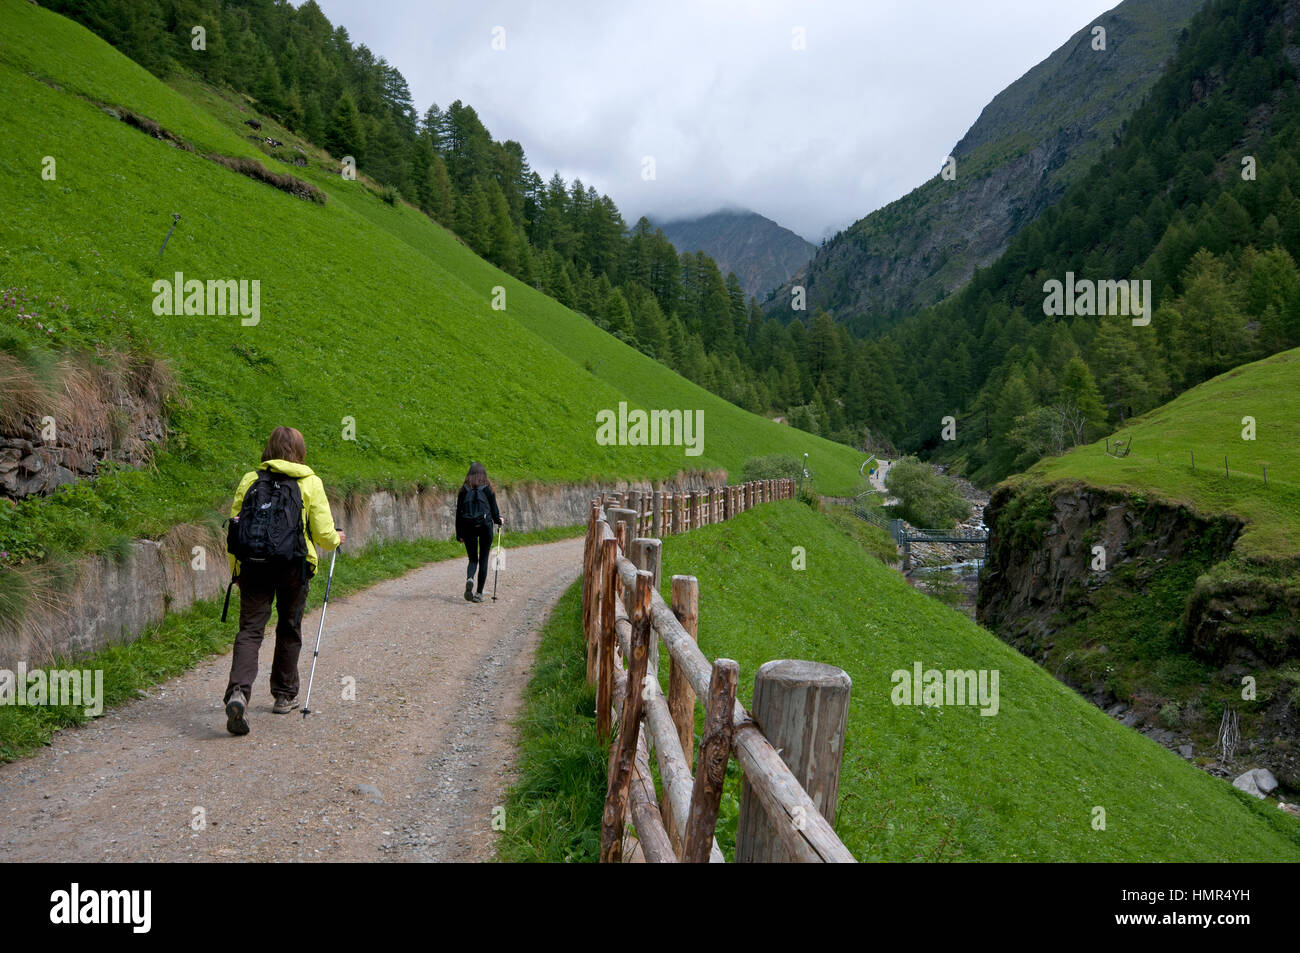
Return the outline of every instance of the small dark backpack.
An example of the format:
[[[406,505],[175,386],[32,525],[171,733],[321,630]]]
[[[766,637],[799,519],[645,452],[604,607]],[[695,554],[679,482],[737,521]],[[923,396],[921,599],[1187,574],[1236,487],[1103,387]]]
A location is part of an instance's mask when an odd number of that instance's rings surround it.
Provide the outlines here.
[[[490,507],[488,497],[488,491],[486,485],[477,487],[466,487],[460,515],[465,520],[474,526],[485,527],[490,524]]]
[[[306,557],[307,551],[302,522],[303,505],[298,479],[264,468],[246,492],[238,517],[229,523],[227,545],[230,553],[242,563],[285,563]]]

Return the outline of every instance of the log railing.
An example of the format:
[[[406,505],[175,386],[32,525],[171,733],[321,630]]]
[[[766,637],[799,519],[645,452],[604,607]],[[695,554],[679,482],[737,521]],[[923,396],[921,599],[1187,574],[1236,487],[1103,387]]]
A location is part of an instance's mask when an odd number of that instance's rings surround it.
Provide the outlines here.
[[[583,623],[587,641],[587,679],[597,687],[597,733],[611,745],[607,797],[602,820],[601,861],[722,862],[714,835],[727,761],[733,754],[745,773],[735,859],[749,861],[854,862],[832,829],[848,708],[849,678],[842,670],[817,663],[787,660],[764,664],[756,675],[754,717],[736,699],[739,674],[737,663],[726,658],[710,663],[697,646],[698,582],[692,576],[673,576],[671,606],[659,594],[661,541],[638,532],[669,534],[726,520],[760,503],[794,497],[794,480],[772,480],[686,492],[631,493],[593,500],[584,554]],[[692,773],[696,698],[705,710],[705,727]],[[668,694],[658,679],[660,644],[670,653]],[[657,796],[649,765],[653,750],[664,790]],[[625,829],[629,818],[636,827],[635,839]]]

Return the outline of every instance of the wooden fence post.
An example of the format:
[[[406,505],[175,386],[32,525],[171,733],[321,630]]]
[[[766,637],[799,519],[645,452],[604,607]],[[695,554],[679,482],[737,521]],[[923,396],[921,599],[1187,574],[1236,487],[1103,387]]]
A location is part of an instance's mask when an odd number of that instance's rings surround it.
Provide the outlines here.
[[[635,536],[634,528],[636,515],[634,510],[621,507],[614,507],[607,510],[609,522],[616,528],[616,534],[622,551],[626,556],[631,539]]]
[[[615,626],[615,612],[618,582],[616,540],[606,539],[602,542],[600,559],[601,573],[600,577],[603,592],[601,626],[598,644],[597,712],[597,734],[602,743],[608,744],[610,729],[611,708],[613,701],[614,671],[614,657],[617,638]]]
[[[734,711],[739,668],[734,660],[720,658],[714,662],[710,680],[705,731],[701,741],[688,819],[683,838],[681,860],[688,863],[708,863],[710,855],[731,745]]]
[[[829,824],[833,824],[837,803],[841,764],[852,682],[846,672],[833,666],[803,660],[781,660],[764,663],[756,674],[752,708],[753,719]],[[785,862],[791,859],[774,824],[790,823],[799,831],[804,817],[769,818],[747,781],[742,786],[735,855],[735,862]]]
[[[648,572],[638,571],[632,617],[631,655],[628,661],[627,689],[623,703],[619,735],[611,760],[608,792],[602,818],[601,862],[616,863],[621,861],[625,814],[627,807],[633,767],[635,762],[643,702],[642,687],[647,665],[647,648],[652,635],[651,592],[651,578]]]
[[[584,554],[584,563],[583,568],[584,578],[583,591],[584,601],[582,618],[587,650],[587,675],[589,685],[594,674],[597,614],[600,592],[596,578],[597,559],[599,546],[599,504],[593,503],[591,511],[588,539]]]
[[[661,540],[641,537],[633,540],[629,544],[628,558],[637,568],[651,573],[653,589],[658,592],[660,584],[662,559],[662,544]],[[659,675],[659,638],[652,633],[648,656],[648,672],[658,679]]]
[[[686,502],[685,495],[679,491],[674,494],[674,502],[675,532],[680,533],[685,531],[685,523],[686,519],[685,512]]]
[[[643,569],[652,573],[652,582],[656,590],[660,588],[662,557],[662,543],[659,539],[644,537],[638,537],[629,544],[628,559],[639,569]]]
[[[591,557],[591,551],[597,542],[596,529],[598,518],[599,508],[597,501],[593,500],[589,510],[587,533],[584,548],[584,584],[583,588],[584,620],[590,597],[590,577],[587,572]]]
[[[668,706],[679,737],[687,768],[691,769],[694,744],[695,710],[695,694],[687,675],[674,659],[670,659]],[[672,577],[671,609],[687,634],[694,640],[698,641],[698,580],[694,576],[676,575]]]

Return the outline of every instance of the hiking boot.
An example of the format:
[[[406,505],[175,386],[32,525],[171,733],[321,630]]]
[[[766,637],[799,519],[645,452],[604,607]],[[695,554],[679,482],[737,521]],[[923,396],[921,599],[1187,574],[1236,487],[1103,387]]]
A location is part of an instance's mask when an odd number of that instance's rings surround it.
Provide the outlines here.
[[[475,603],[483,603],[483,596],[481,592],[478,593],[474,593],[471,597],[471,601]]]
[[[466,601],[473,601],[473,583],[472,579],[468,579],[465,585],[464,597]]]
[[[276,714],[286,714],[298,708],[299,706],[295,699],[284,697],[276,697],[272,712]]]
[[[233,735],[245,735],[249,733],[249,726],[245,718],[246,708],[246,699],[242,692],[237,690],[231,696],[225,707],[227,718],[227,730]]]

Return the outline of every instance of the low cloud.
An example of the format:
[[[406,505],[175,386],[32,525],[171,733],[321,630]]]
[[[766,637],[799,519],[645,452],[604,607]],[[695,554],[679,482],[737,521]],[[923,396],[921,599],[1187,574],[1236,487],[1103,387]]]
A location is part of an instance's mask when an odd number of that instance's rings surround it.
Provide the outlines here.
[[[327,17],[404,72],[419,110],[459,99],[473,106],[496,139],[518,139],[544,179],[557,170],[611,195],[630,222],[643,213],[664,220],[732,206],[754,209],[816,242],[929,179],[990,99],[1112,5],[1104,0],[993,0],[975,5],[957,0],[855,3],[665,0],[651,5],[583,1],[534,5],[502,0],[470,4],[318,0]],[[642,156],[654,155],[657,178],[642,180]],[[493,27],[505,27],[505,51],[492,50]],[[805,29],[806,50],[791,49],[795,26]]]

